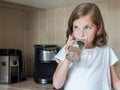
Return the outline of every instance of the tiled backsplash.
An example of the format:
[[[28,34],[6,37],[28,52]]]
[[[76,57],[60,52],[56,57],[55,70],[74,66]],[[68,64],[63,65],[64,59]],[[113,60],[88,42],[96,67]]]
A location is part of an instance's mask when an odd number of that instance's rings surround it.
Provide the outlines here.
[[[67,25],[68,19],[72,11],[75,6],[71,7],[59,8],[51,9],[43,10],[45,9],[39,9],[25,10],[12,8],[0,7],[0,16],[1,14],[0,21],[0,32],[1,30],[0,37],[0,47],[5,48],[18,48],[23,50],[24,52],[26,63],[26,68],[27,74],[33,74],[34,72],[34,45],[37,44],[56,44],[62,47],[63,45],[64,47],[66,39],[66,35]],[[112,1],[114,0],[108,0],[110,1],[96,3],[100,8],[102,12],[105,24],[105,27],[109,37],[109,40],[108,45],[112,47],[116,54],[120,57],[120,44],[119,40],[120,36],[120,24],[119,26],[120,18],[120,1],[118,0]],[[120,64],[118,62],[117,66],[120,68]],[[120,75],[120,69],[118,69],[119,73]]]
[[[68,19],[74,7],[67,7],[65,8],[59,8],[44,10],[39,10],[36,12],[34,13],[37,13],[37,16],[35,20],[36,21],[35,23],[39,22],[37,23],[39,24],[35,24],[36,27],[30,30],[33,32],[40,33],[32,37],[32,38],[34,37],[37,41],[34,43],[43,44],[59,44],[57,45],[61,46],[65,45],[66,38],[66,34],[67,26]],[[103,18],[105,23],[105,27],[109,37],[109,40],[108,45],[112,47],[116,54],[120,57],[120,42],[118,42],[118,38],[120,37],[119,32],[120,34],[120,29],[119,31],[120,26],[118,22],[120,22],[120,4],[119,0],[115,0],[117,1],[115,2],[111,0],[108,2],[104,2],[96,3],[100,8],[103,15]],[[119,67],[120,67],[118,63],[117,65]],[[120,70],[118,70],[119,72],[120,74]],[[39,26],[36,26],[37,25]],[[38,35],[40,36],[37,36]]]

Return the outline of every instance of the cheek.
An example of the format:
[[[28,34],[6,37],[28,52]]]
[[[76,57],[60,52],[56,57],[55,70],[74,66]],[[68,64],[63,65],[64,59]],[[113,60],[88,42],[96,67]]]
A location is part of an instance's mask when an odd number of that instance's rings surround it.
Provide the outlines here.
[[[74,30],[73,35],[75,38],[79,38],[80,36],[81,35],[77,32],[75,31]]]
[[[94,38],[95,38],[95,34],[88,34],[88,42],[93,42]]]
[[[73,35],[75,35],[75,36],[79,34],[77,31],[73,31]]]

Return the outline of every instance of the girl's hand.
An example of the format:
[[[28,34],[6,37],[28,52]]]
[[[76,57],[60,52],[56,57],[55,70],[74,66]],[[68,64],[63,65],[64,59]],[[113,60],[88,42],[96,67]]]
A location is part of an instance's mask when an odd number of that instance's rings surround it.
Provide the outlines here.
[[[74,44],[74,40],[73,36],[69,35],[66,45],[66,49],[65,47],[66,53],[69,51],[69,47],[70,47]]]

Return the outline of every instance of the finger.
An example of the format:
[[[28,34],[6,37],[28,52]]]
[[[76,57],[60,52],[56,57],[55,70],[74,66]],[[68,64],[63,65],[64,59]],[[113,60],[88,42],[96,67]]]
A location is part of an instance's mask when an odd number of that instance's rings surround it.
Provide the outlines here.
[[[68,40],[71,40],[71,35],[69,35]]]
[[[72,46],[74,41],[73,40],[69,40],[66,45],[66,49],[68,49]]]

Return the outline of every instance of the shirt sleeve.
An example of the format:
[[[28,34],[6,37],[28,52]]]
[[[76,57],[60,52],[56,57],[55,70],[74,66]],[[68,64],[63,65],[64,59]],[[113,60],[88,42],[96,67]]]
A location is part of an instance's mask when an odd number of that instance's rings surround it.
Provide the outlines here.
[[[110,66],[114,65],[119,59],[111,48],[109,50],[109,55],[110,53],[109,58],[110,62]]]
[[[65,47],[65,45],[56,55],[54,58],[57,63],[59,60],[65,61],[63,60],[66,58]]]

